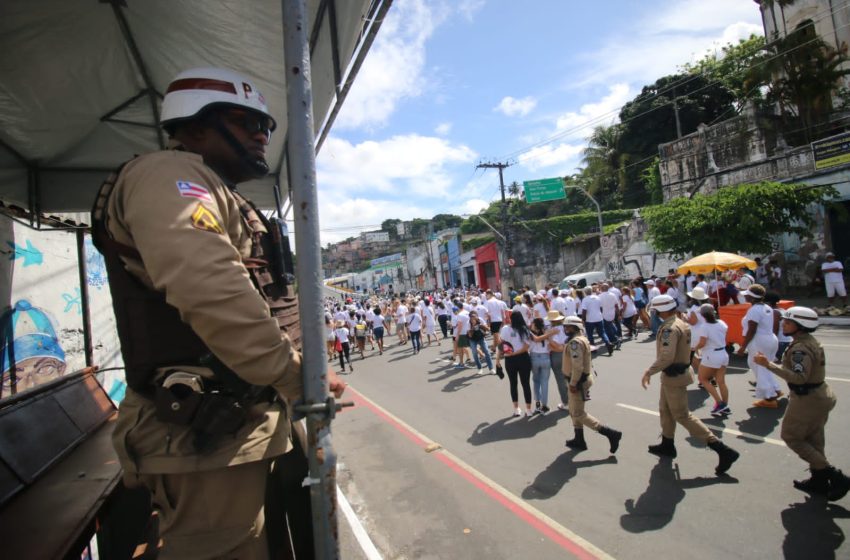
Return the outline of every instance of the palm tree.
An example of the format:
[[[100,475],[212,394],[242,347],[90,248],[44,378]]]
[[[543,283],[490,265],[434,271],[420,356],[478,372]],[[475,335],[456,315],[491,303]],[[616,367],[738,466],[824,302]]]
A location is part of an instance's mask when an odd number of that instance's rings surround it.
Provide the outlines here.
[[[623,157],[618,148],[621,131],[620,125],[615,124],[608,126],[600,125],[595,127],[588,140],[588,145],[583,152],[583,160],[585,164],[582,174],[587,180],[590,193],[600,200],[600,204],[607,206],[616,203],[617,195],[622,193],[624,187],[623,164]]]

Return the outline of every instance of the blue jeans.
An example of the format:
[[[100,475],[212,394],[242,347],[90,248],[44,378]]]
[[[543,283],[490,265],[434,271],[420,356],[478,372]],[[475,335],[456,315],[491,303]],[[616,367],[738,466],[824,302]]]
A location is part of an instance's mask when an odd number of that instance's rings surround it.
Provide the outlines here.
[[[650,328],[654,337],[657,335],[658,330],[663,322],[656,311],[651,314]]]
[[[532,368],[533,393],[536,401],[539,401],[543,406],[547,405],[548,399],[548,386],[551,369],[549,353],[530,353]]]
[[[477,349],[480,348],[485,357],[488,369],[493,371],[493,365],[491,356],[484,337],[480,340],[474,340],[470,339],[470,350],[477,368],[481,370],[482,366],[479,358]]]
[[[618,329],[617,327],[619,323],[615,323],[614,321],[607,321],[603,320],[603,324],[606,335],[607,334],[608,338],[612,344],[617,344],[620,337],[618,334]]]
[[[611,343],[605,331],[604,325],[604,321],[600,321],[598,322],[586,322],[586,327],[588,340],[591,345],[594,345],[594,340],[593,335],[596,331],[602,339],[605,344],[609,344]]]

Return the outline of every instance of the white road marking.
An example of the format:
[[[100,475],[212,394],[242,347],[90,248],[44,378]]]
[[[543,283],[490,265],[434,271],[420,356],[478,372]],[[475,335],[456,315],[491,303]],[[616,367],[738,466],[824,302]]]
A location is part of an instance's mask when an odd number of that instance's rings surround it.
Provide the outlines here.
[[[728,434],[773,444],[779,446],[786,447],[786,445],[783,441],[742,432],[731,428],[718,428],[711,426],[707,426],[710,430],[717,431],[721,431]],[[622,403],[617,403],[617,406],[642,413],[656,416],[660,416],[659,412]]]
[[[834,381],[849,382],[850,382],[850,379],[834,377],[825,377],[826,380]]]
[[[375,546],[347,499],[339,487],[337,485],[337,501],[348,522],[351,527],[355,537],[368,560],[382,560],[382,556]]]

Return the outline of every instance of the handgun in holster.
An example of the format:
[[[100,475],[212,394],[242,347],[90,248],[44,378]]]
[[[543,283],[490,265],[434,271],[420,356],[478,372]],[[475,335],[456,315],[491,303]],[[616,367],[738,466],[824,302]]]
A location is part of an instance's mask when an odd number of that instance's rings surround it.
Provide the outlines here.
[[[690,364],[686,363],[675,364],[675,363],[662,370],[664,374],[670,377],[675,377],[680,375],[684,373],[689,368]]]
[[[583,401],[589,400],[588,395],[588,391],[585,390],[584,385],[589,375],[588,373],[583,373],[580,378],[576,386]]]

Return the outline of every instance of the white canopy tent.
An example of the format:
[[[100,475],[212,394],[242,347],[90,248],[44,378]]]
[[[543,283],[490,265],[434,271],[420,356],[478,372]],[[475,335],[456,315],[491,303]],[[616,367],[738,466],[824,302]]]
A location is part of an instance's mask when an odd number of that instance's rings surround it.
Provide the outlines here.
[[[161,99],[168,82],[179,72],[190,67],[211,66],[230,68],[250,76],[261,89],[279,126],[268,150],[272,173],[239,189],[263,208],[274,208],[273,185],[279,184],[284,200],[287,196],[287,129],[281,0],[2,0],[0,6],[0,203],[22,207],[35,217],[45,213],[88,212],[97,188],[110,171],[135,155],[162,148],[166,140],[158,125]],[[392,0],[308,0],[314,123],[319,146],[329,129]]]

